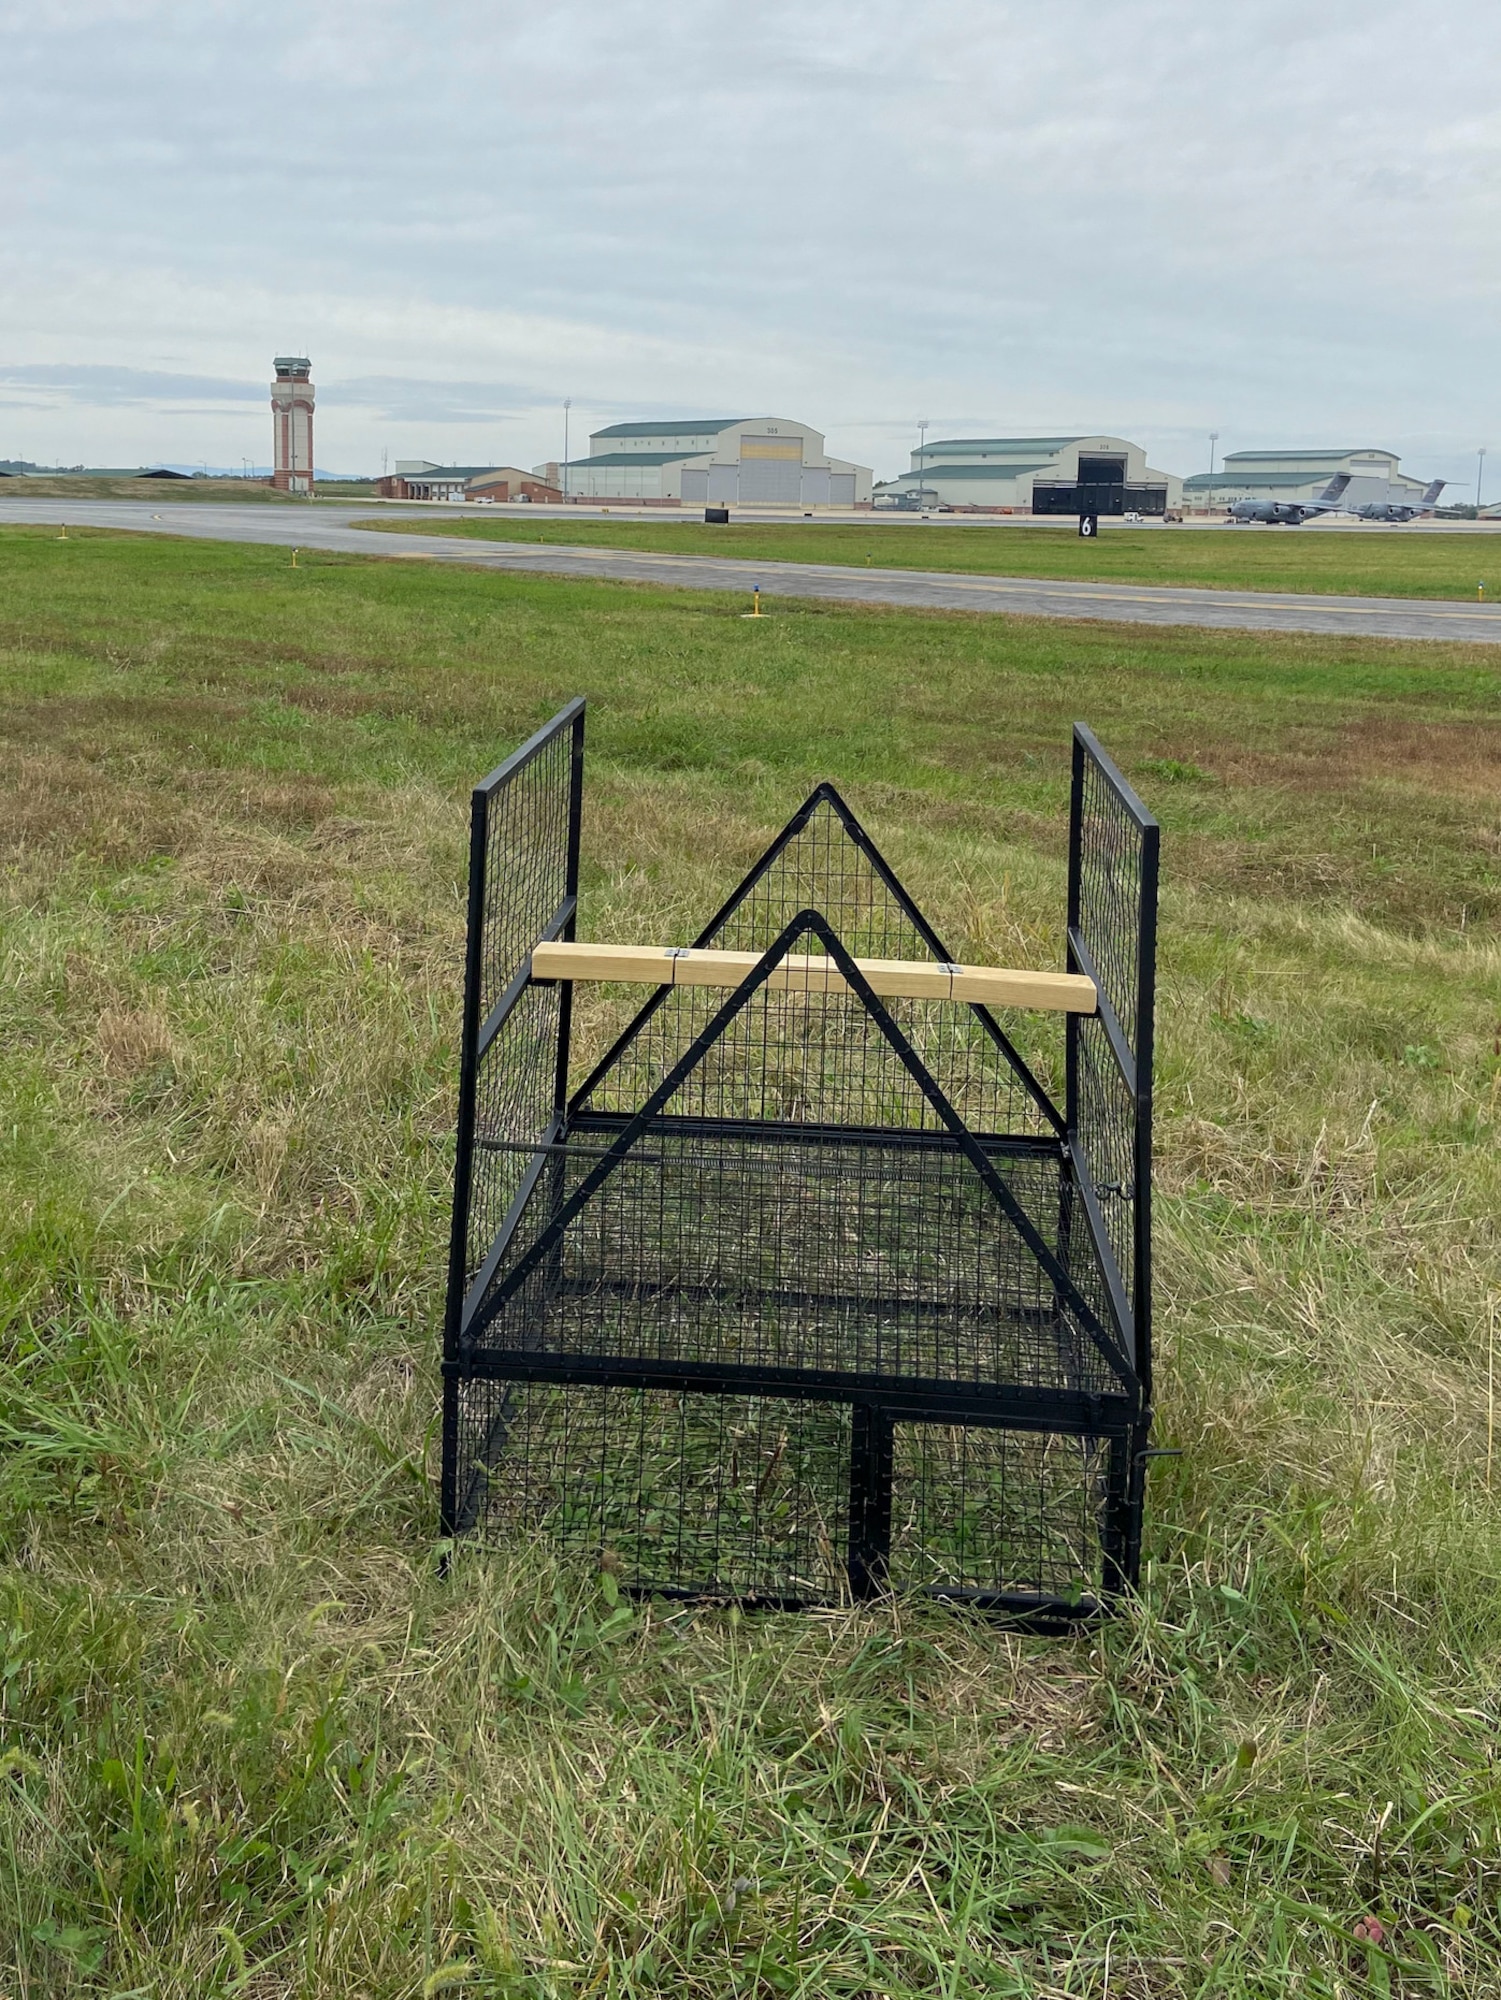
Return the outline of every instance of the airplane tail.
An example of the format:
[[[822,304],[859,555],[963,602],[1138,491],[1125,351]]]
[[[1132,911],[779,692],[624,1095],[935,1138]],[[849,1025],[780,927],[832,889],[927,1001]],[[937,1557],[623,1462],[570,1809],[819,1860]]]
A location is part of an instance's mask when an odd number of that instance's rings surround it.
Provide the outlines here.
[[[1317,507],[1330,508],[1335,507],[1351,483],[1351,473],[1343,472],[1333,477],[1314,503]]]
[[[1427,487],[1419,500],[1418,505],[1423,508],[1430,508],[1434,506],[1446,482],[1440,478],[1431,482]]]

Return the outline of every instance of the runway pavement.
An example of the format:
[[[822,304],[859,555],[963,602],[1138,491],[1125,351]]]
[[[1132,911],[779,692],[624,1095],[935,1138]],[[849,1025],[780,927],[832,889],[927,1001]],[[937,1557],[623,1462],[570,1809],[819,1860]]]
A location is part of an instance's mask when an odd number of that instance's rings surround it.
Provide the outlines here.
[[[748,594],[758,585],[770,610],[780,597],[919,609],[1066,619],[1472,643],[1501,644],[1501,605],[1312,595],[873,569],[524,543],[493,543],[436,535],[390,535],[350,525],[370,514],[368,506],[234,504],[28,499],[0,496],[0,523],[59,524],[116,528],[171,536],[321,550],[398,560],[433,560],[481,570],[536,572],[564,577]]]

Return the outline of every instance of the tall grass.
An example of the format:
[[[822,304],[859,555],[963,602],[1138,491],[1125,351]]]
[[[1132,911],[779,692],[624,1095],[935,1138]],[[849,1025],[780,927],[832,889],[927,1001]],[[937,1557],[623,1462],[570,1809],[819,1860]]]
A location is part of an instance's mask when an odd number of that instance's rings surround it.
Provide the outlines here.
[[[0,1990],[20,1995],[833,1995],[1489,1995],[1501,1936],[1501,1548],[1495,1420],[1501,1064],[1501,734],[1487,662],[1458,651],[808,609],[756,630],[713,600],[351,562],[289,571],[275,552],[0,535],[5,979],[0,987],[0,1600]],[[910,1604],[793,1620],[633,1605],[544,1546],[459,1552],[439,1578],[432,1476],[467,782],[565,695],[591,695],[585,933],[683,939],[818,776],[840,783],[961,956],[1057,960],[1068,717],[1093,719],[1165,819],[1158,1442],[1142,1600],[1096,1637],[1036,1643]],[[585,1053],[611,1026],[601,1001],[584,1013]]]

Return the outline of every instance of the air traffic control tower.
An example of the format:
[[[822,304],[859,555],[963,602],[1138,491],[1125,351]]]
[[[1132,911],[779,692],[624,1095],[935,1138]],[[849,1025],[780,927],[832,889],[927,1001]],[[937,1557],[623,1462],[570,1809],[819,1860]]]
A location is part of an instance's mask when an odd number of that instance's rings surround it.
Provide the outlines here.
[[[275,381],[270,392],[274,423],[274,469],[272,483],[277,490],[311,495],[314,475],[313,438],[314,387],[310,379],[311,361],[305,357],[281,356],[274,358]]]

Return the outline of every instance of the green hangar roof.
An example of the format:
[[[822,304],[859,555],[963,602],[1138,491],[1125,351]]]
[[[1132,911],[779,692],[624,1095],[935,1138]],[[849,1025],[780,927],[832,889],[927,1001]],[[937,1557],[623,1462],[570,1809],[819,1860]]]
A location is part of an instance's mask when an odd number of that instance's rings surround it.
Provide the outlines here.
[[[430,466],[419,472],[413,471],[396,475],[401,478],[414,481],[471,477],[496,469],[490,462],[473,465],[448,465]]]
[[[1184,478],[1183,485],[1185,491],[1198,491],[1234,484],[1239,481],[1260,486],[1303,486],[1320,476],[1321,468],[1298,472],[1262,472],[1252,468],[1238,467],[1232,470],[1215,474],[1201,473]]]
[[[680,450],[676,451],[618,452],[602,454],[568,461],[569,468],[630,467],[658,466],[706,455],[702,450]]]
[[[1003,463],[946,463],[938,466],[926,465],[921,472],[913,469],[884,484],[893,485],[902,481],[1009,480],[1045,468],[1051,460],[1022,462],[1009,460]]]
[[[748,419],[665,420],[657,422],[626,422],[607,427],[594,433],[596,437],[625,439],[638,437],[711,434],[722,431]]]
[[[988,438],[939,440],[929,444],[918,455],[930,454],[935,451],[960,450],[978,452],[1042,452],[1050,455],[1070,445],[1078,443],[1085,434],[1070,437]]]
[[[1275,449],[1249,450],[1226,454],[1224,461],[1226,465],[1273,460],[1289,460],[1321,463],[1327,460],[1377,455],[1394,458],[1398,455],[1380,447],[1362,447],[1342,449]]]

